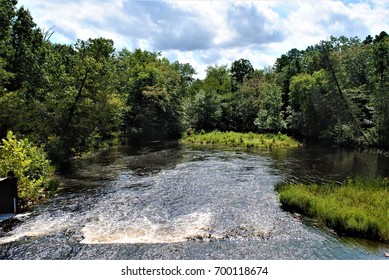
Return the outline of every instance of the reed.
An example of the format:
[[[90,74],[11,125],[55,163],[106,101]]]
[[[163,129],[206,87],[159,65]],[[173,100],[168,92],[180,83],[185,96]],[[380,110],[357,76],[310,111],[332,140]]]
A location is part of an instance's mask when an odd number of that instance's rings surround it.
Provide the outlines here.
[[[285,147],[296,147],[301,144],[289,136],[280,133],[276,134],[263,134],[249,133],[227,132],[214,131],[209,133],[204,133],[204,132],[189,134],[185,133],[179,142],[195,146],[206,146],[218,148],[232,148],[248,150],[280,148]]]
[[[308,185],[300,184],[279,184],[276,188],[279,194],[280,201],[285,209],[289,211],[299,212],[304,215],[315,218],[319,222],[339,233],[387,242],[389,241],[389,180],[386,178],[364,178],[359,177],[347,180],[341,184],[329,183],[322,185],[312,184]]]

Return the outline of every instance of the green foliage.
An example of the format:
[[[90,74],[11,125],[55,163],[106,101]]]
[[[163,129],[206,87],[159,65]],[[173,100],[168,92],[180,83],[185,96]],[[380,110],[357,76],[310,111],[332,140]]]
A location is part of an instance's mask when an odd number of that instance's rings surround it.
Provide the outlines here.
[[[373,46],[373,55],[374,59],[373,63],[375,70],[376,78],[378,82],[382,85],[387,84],[389,81],[389,36],[386,32],[381,32],[380,36],[376,36],[376,38],[375,42]]]
[[[115,133],[120,130],[121,122],[121,116],[124,100],[117,92],[113,83],[115,75],[113,41],[99,38],[86,41],[79,41],[73,46],[62,46],[56,45],[52,46],[51,58],[47,64],[50,84],[47,88],[45,99],[38,104],[34,104],[39,110],[33,119],[37,121],[34,125],[33,139],[39,139],[46,144],[50,157],[56,162],[61,162],[74,156],[82,154],[100,146],[102,142],[111,140],[115,137]]]
[[[258,114],[257,118],[255,119],[255,123],[261,131],[268,131],[277,132],[281,131],[286,128],[286,124],[283,118],[282,105],[282,93],[280,87],[274,84],[267,84],[262,91]]]
[[[279,193],[280,200],[284,207],[291,211],[296,211],[308,216],[313,217],[325,225],[336,230],[340,233],[344,233],[382,241],[389,241],[389,225],[388,221],[389,211],[389,182],[387,178],[356,178],[347,180],[340,185],[333,183],[322,185],[313,184],[309,185],[299,184],[279,184],[276,189]]]
[[[251,75],[246,77],[242,83],[238,85],[234,91],[228,94],[223,95],[221,99],[221,106],[222,110],[220,122],[217,128],[224,131],[237,131],[242,132],[257,131],[257,128],[254,123],[257,116],[261,99],[261,93],[265,78],[263,71],[254,71]]]
[[[372,104],[375,108],[375,112],[373,120],[376,125],[376,137],[378,141],[378,145],[384,148],[388,149],[389,147],[389,77],[389,36],[383,32],[376,38],[375,42],[376,42],[373,46],[374,68],[376,84],[374,90]]]
[[[217,128],[221,117],[221,109],[220,98],[213,92],[205,92],[204,90],[200,90],[194,97],[191,105],[188,111],[189,122],[190,126],[197,130],[202,130],[209,131]]]
[[[300,145],[297,141],[292,138],[280,133],[276,134],[264,134],[246,133],[228,132],[212,131],[214,132],[206,133],[202,132],[198,133],[184,134],[180,142],[184,144],[188,144],[194,146],[204,146],[218,148],[231,148],[249,150],[278,148],[289,147],[296,147]]]
[[[249,77],[254,73],[254,69],[249,60],[245,59],[241,59],[234,61],[231,66],[230,73],[230,74],[232,82],[232,90],[234,91],[237,89],[238,85],[243,83],[244,79]]]
[[[166,59],[160,57],[160,54],[146,51],[138,50],[131,52],[124,50],[119,53],[118,69],[119,73],[119,86],[118,91],[125,95],[127,99],[127,106],[131,108],[124,117],[124,123],[125,133],[131,138],[147,140],[172,138],[178,136],[182,129],[182,96],[180,93],[186,92],[188,87],[191,82],[191,76],[193,72],[188,65],[180,65],[178,62],[173,65]]]
[[[14,74],[13,79],[10,80],[8,87],[11,91],[19,90],[25,87],[28,89],[28,97],[40,98],[41,96],[39,89],[45,86],[45,79],[41,78],[44,76],[44,63],[46,59],[46,53],[47,43],[44,39],[41,30],[36,25],[29,11],[22,8],[16,10],[15,16],[12,20],[11,38],[12,54],[8,58],[8,71]]]
[[[4,176],[9,171],[14,171],[15,175],[18,179],[18,195],[24,205],[31,202],[37,201],[40,195],[56,186],[53,180],[54,171],[42,148],[34,146],[28,139],[17,139],[10,130],[6,138],[2,140],[2,144],[0,146],[0,174]]]
[[[106,141],[112,141],[117,137],[122,125],[122,113],[126,111],[124,107],[124,99],[116,90],[116,72],[113,41],[101,38],[79,41],[71,46],[52,44],[46,40],[51,36],[37,27],[28,10],[16,8],[16,1],[2,1],[1,13],[6,15],[1,22],[4,27],[0,36],[0,45],[7,45],[7,52],[1,49],[0,58],[0,136],[4,137],[8,130],[13,130],[18,134],[27,135],[31,141],[40,144],[44,144],[52,160],[58,163],[91,150],[99,146]]]
[[[345,146],[352,146],[354,143],[356,136],[355,138],[354,132],[351,125],[350,124],[346,124],[338,123],[339,124],[335,125],[326,131],[323,135],[324,136],[329,139],[333,139],[333,141],[337,144]]]
[[[205,79],[204,80],[202,88],[205,92],[210,92],[215,91],[216,94],[220,95],[227,94],[231,92],[231,80],[228,67],[225,65],[220,66],[216,65],[214,66],[208,66],[206,72],[207,74]]]
[[[325,138],[338,144],[388,147],[387,132],[388,123],[386,116],[388,115],[386,98],[388,75],[388,35],[383,31],[374,39],[370,36],[362,43],[359,38],[332,37],[327,41],[323,41],[316,45],[308,47],[305,51],[292,50],[278,59],[274,67],[278,83],[282,88],[282,109],[288,130],[296,134],[311,138]]]
[[[304,135],[317,138],[335,121],[337,116],[335,106],[342,106],[341,102],[335,102],[338,100],[337,96],[333,94],[333,89],[331,88],[329,79],[325,71],[321,70],[313,73],[312,75],[308,74],[300,74],[295,76],[291,79],[289,99],[290,101],[288,125],[292,129],[302,132]]]

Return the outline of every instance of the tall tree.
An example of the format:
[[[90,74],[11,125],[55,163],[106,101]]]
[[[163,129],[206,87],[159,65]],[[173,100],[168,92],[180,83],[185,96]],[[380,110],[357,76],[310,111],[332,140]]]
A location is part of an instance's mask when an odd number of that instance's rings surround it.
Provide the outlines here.
[[[124,129],[126,134],[130,139],[139,141],[157,139],[163,139],[177,137],[182,128],[181,118],[182,112],[182,97],[180,90],[180,81],[182,77],[177,70],[177,65],[172,66],[168,60],[160,57],[160,53],[154,53],[137,49],[133,52],[126,50],[122,50],[119,54],[119,60],[118,65],[120,73],[119,90],[127,95],[127,105],[129,109],[125,117]]]
[[[237,91],[231,93],[223,96],[222,103],[222,115],[220,129],[228,131],[236,131],[245,132],[256,131],[258,129],[254,122],[257,117],[259,105],[261,103],[263,86],[266,81],[266,76],[263,71],[256,70],[242,82]]]
[[[40,29],[35,24],[28,10],[23,8],[17,9],[16,5],[16,1],[9,1],[3,0],[0,7],[1,17],[0,47],[1,81],[2,85],[0,100],[0,136],[4,136],[7,130],[12,129],[19,133],[28,134],[34,131],[34,124],[37,114],[40,114],[41,103],[44,101],[46,91],[47,83],[45,72],[46,56],[49,47],[49,43],[45,41]]]
[[[378,143],[380,147],[389,148],[389,77],[389,35],[385,32],[381,32],[380,35],[376,36],[373,46],[373,57],[375,72],[375,82],[376,80],[374,91],[374,106],[376,107],[376,111],[374,119],[377,126],[377,133]]]
[[[255,120],[255,124],[261,131],[280,132],[286,128],[286,122],[284,121],[282,107],[282,92],[280,87],[273,83],[274,84],[266,84],[263,88],[261,92],[261,100],[258,107],[259,107],[257,117]]]
[[[242,58],[233,62],[230,69],[230,73],[232,82],[232,91],[236,91],[238,87],[238,85],[242,84],[245,78],[248,77],[253,74],[254,70],[253,66],[252,65],[249,60],[245,59]]]
[[[90,150],[97,146],[103,141],[113,139],[120,130],[121,116],[121,110],[123,106],[123,100],[116,91],[115,84],[114,52],[113,41],[101,38],[84,41],[79,40],[74,46],[54,46],[54,54],[51,60],[51,84],[49,94],[49,98],[46,103],[48,127],[52,129],[48,133],[48,146],[51,157],[59,161]]]
[[[337,122],[339,117],[338,112],[343,112],[344,108],[338,97],[334,94],[334,90],[331,86],[330,79],[325,71],[321,70],[316,72],[311,75],[307,74],[300,74],[293,77],[290,86],[290,114],[288,120],[289,128],[305,136],[316,138],[322,136],[324,132]]]
[[[207,92],[201,89],[194,97],[192,103],[188,108],[189,119],[190,126],[196,130],[201,131],[199,130],[209,131],[217,129],[220,129],[221,109],[220,96],[212,92]]]
[[[13,23],[16,13],[16,8],[17,0],[0,0],[0,56],[3,60],[4,64],[8,58],[12,56],[13,50],[11,43],[11,35],[12,31]]]
[[[214,66],[208,66],[206,72],[207,73],[203,83],[203,87],[202,89],[207,92],[210,92],[215,91],[216,94],[221,95],[226,94],[231,92],[231,80],[228,67],[225,65],[220,66],[216,65]]]
[[[39,97],[39,89],[44,88],[44,79],[42,79],[44,70],[43,68],[46,57],[46,48],[47,46],[40,29],[36,25],[28,10],[25,10],[22,6],[16,13],[11,34],[11,44],[14,52],[9,64],[9,71],[15,74],[14,79],[11,80],[9,87],[10,91],[18,90],[27,87],[28,95],[33,98]]]

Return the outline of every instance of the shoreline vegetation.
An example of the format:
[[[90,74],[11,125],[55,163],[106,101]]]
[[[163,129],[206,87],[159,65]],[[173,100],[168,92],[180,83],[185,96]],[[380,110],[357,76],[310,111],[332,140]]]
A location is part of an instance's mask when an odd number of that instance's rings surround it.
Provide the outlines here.
[[[9,131],[6,138],[0,141],[0,177],[4,176],[11,171],[17,179],[18,177],[18,196],[19,200],[18,211],[26,210],[31,206],[56,192],[60,184],[55,175],[55,168],[47,157],[46,153],[41,147],[33,145],[27,138],[19,138],[14,135],[12,131]]]
[[[327,183],[323,185],[313,184],[294,184],[282,183],[276,186],[276,190],[279,194],[280,201],[284,210],[291,212],[296,212],[314,219],[319,223],[334,230],[339,234],[343,234],[353,236],[389,243],[389,225],[388,221],[389,213],[389,182],[388,178],[364,178],[358,177],[353,179],[350,178],[340,184],[332,183]]]
[[[256,150],[289,147],[287,148],[297,147],[301,145],[298,141],[284,134],[279,133],[275,134],[260,134],[249,132],[251,133],[226,132],[214,131],[207,133],[202,131],[198,133],[184,133],[182,138],[180,139],[179,143],[200,147],[198,146],[217,148],[230,148],[247,150]]]

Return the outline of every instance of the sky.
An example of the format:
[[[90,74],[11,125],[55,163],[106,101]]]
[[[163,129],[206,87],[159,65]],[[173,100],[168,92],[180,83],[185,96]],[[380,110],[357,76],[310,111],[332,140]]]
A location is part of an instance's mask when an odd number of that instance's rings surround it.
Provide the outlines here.
[[[358,37],[363,39],[368,35],[376,35],[383,31],[389,32],[389,0],[268,0],[246,1],[211,1],[163,0],[157,1],[109,0],[18,0],[18,6],[23,6],[29,10],[38,26],[44,30],[53,29],[52,41],[57,43],[72,44],[79,39],[84,40],[101,37],[114,40],[116,51],[125,48],[132,50],[138,48],[150,51],[159,51],[172,62],[190,63],[195,69],[199,78],[204,78],[207,66],[220,65],[230,66],[232,62],[241,58],[248,59],[256,70],[273,65],[276,59],[293,48],[302,50],[323,40],[327,40],[332,36]]]

